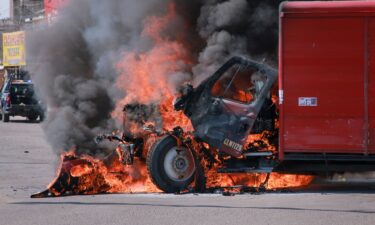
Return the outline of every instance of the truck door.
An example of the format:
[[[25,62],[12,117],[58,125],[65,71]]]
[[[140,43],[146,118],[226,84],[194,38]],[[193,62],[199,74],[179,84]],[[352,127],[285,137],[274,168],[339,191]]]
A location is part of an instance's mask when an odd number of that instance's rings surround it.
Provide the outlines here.
[[[209,90],[209,104],[206,105],[207,109],[199,111],[206,113],[196,124],[193,118],[192,121],[195,126],[196,135],[212,146],[233,156],[237,157],[241,155],[244,143],[255,121],[265,99],[269,94],[270,89],[276,78],[276,71],[272,70],[267,70],[260,64],[250,61],[238,61],[231,65],[223,72],[219,75],[216,74],[216,78],[207,87]]]

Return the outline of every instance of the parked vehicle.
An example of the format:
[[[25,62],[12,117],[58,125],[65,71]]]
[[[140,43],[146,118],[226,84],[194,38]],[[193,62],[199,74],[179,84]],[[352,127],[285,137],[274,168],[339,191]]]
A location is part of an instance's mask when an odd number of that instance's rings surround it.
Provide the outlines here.
[[[26,81],[22,80],[18,80],[8,79],[5,83],[1,90],[0,95],[0,121],[1,119],[5,122],[9,122],[10,116],[18,116],[27,117],[29,120],[34,121],[38,119],[43,122],[44,116],[44,112],[42,107],[40,103],[35,96],[34,86],[30,79]]]

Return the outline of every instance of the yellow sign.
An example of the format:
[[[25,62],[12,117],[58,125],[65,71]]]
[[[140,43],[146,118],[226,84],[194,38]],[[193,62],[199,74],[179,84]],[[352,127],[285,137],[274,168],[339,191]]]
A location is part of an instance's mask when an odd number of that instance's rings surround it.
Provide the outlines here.
[[[26,65],[25,46],[25,32],[23,31],[19,31],[17,32],[7,33],[3,33],[3,65],[6,66],[22,66]]]

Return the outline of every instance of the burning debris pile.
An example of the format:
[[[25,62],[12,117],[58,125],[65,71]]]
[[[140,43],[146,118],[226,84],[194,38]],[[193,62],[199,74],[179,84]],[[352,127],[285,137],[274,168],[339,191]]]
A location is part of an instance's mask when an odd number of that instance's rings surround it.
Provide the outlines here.
[[[269,189],[306,185],[313,179],[308,176],[285,175],[274,173],[270,175],[260,174],[271,170],[256,170],[259,166],[251,157],[255,155],[270,161],[277,154],[277,146],[273,143],[277,140],[276,97],[271,97],[271,88],[276,78],[275,71],[268,67],[239,57],[232,59],[215,72],[230,56],[239,55],[260,60],[264,59],[275,66],[277,39],[277,8],[279,1],[248,1],[244,0],[212,1],[197,1],[189,2],[177,0],[164,1],[158,0],[143,2],[132,0],[121,1],[79,0],[64,8],[52,25],[29,36],[30,54],[36,62],[30,68],[40,96],[48,106],[48,116],[43,126],[48,140],[61,159],[56,179],[49,185],[47,190],[32,197],[39,197],[81,194],[139,192],[177,192],[188,189],[200,191],[212,188],[238,185],[249,186],[259,186],[266,181]],[[202,93],[210,94],[207,88],[213,85],[227,69],[239,71],[252,71],[247,76],[253,87],[245,90],[241,102],[250,99],[258,104],[254,111],[244,125],[238,125],[241,135],[235,136],[233,125],[224,124],[226,138],[220,139],[229,149],[221,153],[217,140],[206,133],[205,122],[214,121],[224,121],[233,117],[232,113],[217,110],[214,117],[202,117],[212,102],[204,102]],[[234,150],[243,149],[239,139],[247,141],[243,153],[229,153]],[[247,136],[250,127],[256,127],[257,133]],[[258,172],[252,175],[235,173],[250,171]],[[219,99],[229,92],[227,87],[222,96],[211,96]],[[165,163],[167,159],[173,160],[171,166]],[[220,174],[220,169],[231,174]]]
[[[117,155],[112,154],[103,160],[99,160],[89,156],[81,156],[79,157],[71,153],[62,154],[60,163],[56,177],[51,183],[45,191],[30,196],[33,198],[62,196],[66,195],[112,193],[118,193],[161,192],[151,181],[147,174],[147,170],[143,162],[137,161],[130,167],[122,164]]]

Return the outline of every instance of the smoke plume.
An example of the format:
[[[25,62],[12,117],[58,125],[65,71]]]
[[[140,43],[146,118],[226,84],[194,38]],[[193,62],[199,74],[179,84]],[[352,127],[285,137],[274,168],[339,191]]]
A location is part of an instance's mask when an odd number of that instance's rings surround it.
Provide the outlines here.
[[[258,1],[232,0],[224,1],[212,0],[206,2],[201,9],[201,13],[198,19],[198,30],[200,35],[206,42],[206,46],[200,53],[198,59],[198,63],[193,69],[195,76],[194,83],[196,84],[200,82],[215,71],[229,56],[236,55],[241,55],[258,60],[267,60],[268,63],[275,65],[277,52],[278,12],[278,5],[281,1]]]
[[[28,33],[28,54],[32,76],[39,96],[45,104],[48,113],[43,125],[47,138],[57,153],[74,149],[78,154],[105,155],[111,147],[104,144],[98,146],[93,141],[97,134],[108,133],[121,128],[119,117],[124,104],[136,103],[157,105],[170,92],[174,93],[178,86],[187,81],[196,85],[203,79],[209,76],[226,59],[232,55],[243,55],[275,64],[277,52],[278,5],[280,1],[250,0],[198,0],[192,1],[174,0],[151,0],[147,1],[127,0],[76,0],[69,3],[49,25],[44,25],[38,29]],[[146,84],[153,87],[150,92],[139,94]]]

